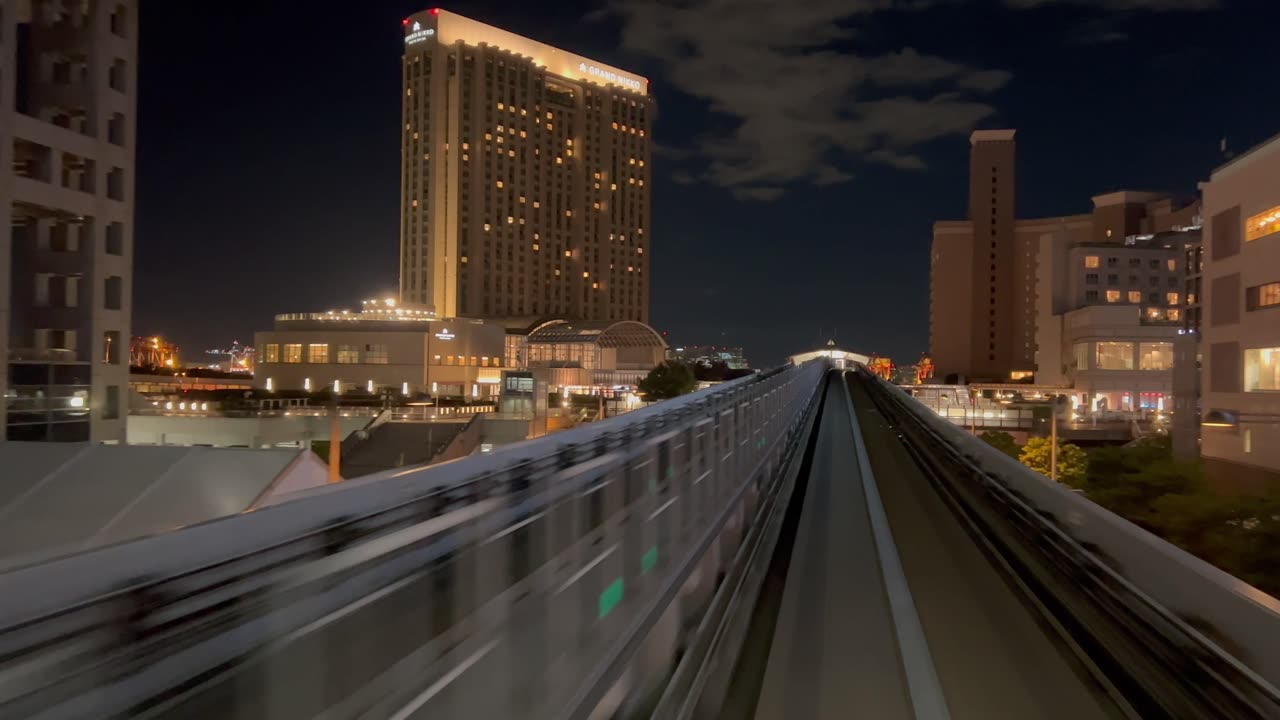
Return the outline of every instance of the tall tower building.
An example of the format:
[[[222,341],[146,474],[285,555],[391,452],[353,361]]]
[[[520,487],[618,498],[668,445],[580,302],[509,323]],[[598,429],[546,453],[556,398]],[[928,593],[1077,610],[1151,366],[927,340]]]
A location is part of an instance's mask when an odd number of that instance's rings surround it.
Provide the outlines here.
[[[440,317],[500,317],[558,314],[587,320],[648,320],[649,291],[650,145],[653,107],[646,78],[438,9],[415,14],[404,21],[400,296],[404,302],[431,306]]]
[[[1013,346],[1024,334],[1022,327],[1029,309],[1034,314],[1034,306],[1021,301],[1030,294],[1022,285],[1032,278],[1015,240],[1015,130],[975,131],[971,136],[969,195],[969,215],[975,243],[972,261],[975,292],[972,297],[973,328],[972,367],[984,367],[995,376],[1005,376],[1017,366],[1014,355],[1021,355],[1022,348]]]
[[[124,442],[127,408],[132,272],[137,41],[137,1],[0,0],[0,69],[0,168],[0,224],[11,229],[0,241],[0,379],[0,417],[4,424],[3,440]]]
[[[940,373],[1002,380],[1022,366],[1023,348],[1024,323],[1034,324],[1034,304],[1023,301],[1032,295],[1032,269],[1025,266],[1032,256],[1023,257],[1015,227],[1015,130],[977,130],[970,135],[969,220],[935,223],[931,263],[930,350]]]

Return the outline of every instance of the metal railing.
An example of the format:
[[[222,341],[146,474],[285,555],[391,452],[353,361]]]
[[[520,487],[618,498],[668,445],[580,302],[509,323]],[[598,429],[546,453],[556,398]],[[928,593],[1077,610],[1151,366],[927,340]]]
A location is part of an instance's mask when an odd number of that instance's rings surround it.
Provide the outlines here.
[[[764,488],[770,487],[803,435],[824,368],[815,363],[765,373],[564,433],[454,463],[379,475],[271,508],[0,575],[0,717],[66,718],[137,717],[229,718],[394,717],[583,717],[651,699],[676,658],[678,641],[706,603]]]

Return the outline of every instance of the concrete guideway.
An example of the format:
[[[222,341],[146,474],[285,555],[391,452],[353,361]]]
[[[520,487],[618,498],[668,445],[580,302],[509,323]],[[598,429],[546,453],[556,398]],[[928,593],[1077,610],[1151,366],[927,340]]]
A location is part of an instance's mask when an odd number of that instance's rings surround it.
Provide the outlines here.
[[[755,717],[761,720],[846,717],[852,711],[887,720],[913,717],[889,604],[862,489],[850,418],[838,374],[829,375],[826,401],[821,418],[802,513]]]
[[[755,718],[832,718],[854,716],[882,718],[1105,718],[1124,716],[1098,684],[983,553],[910,456],[898,434],[854,382],[847,391],[843,374],[828,377],[824,406],[781,601],[755,713]],[[877,538],[875,514],[882,513],[892,537]],[[910,590],[891,603],[895,574]],[[866,449],[861,463],[859,445]]]
[[[871,463],[937,671],[953,718],[1098,718],[1125,717],[1103,690],[1007,579],[996,569],[908,453],[899,434],[878,411],[863,388],[854,380],[849,386]]]

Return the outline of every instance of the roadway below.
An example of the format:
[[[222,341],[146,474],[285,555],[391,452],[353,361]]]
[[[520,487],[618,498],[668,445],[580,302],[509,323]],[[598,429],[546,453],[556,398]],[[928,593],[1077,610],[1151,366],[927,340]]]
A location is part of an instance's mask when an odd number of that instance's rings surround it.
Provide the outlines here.
[[[774,598],[761,597],[747,647],[759,649],[742,655],[722,717],[801,720],[824,718],[933,718],[938,712],[923,710],[920,677],[942,698],[951,719],[1036,718],[1081,720],[1127,717],[1015,583],[991,560],[934,486],[854,375],[830,374],[807,475],[792,500],[800,504],[793,534],[777,546],[787,561],[772,564]],[[896,557],[877,548],[871,513],[882,503]],[[886,597],[896,572],[909,588],[908,613]],[[854,441],[860,428],[871,473],[865,473]],[[912,644],[910,628],[923,630],[925,644]],[[864,488],[866,482],[875,482],[879,497]],[[760,678],[758,690],[746,686],[753,677]],[[759,613],[759,607],[777,608],[771,613]]]

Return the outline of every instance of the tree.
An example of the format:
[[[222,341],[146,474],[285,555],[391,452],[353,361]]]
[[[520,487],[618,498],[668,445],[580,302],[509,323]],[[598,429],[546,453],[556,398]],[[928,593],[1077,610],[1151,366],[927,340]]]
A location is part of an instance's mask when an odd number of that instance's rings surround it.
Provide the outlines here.
[[[1019,459],[1021,454],[1021,449],[1017,444],[1011,434],[1000,431],[992,431],[988,430],[980,434],[979,438],[996,449],[1015,459]]]
[[[697,385],[697,381],[693,372],[690,368],[682,364],[674,363],[663,363],[651,370],[649,374],[638,383],[638,389],[647,401],[653,401],[673,398],[693,391]]]
[[[1076,489],[1084,487],[1088,474],[1089,458],[1082,449],[1072,444],[1059,443],[1057,457],[1057,480]],[[1019,460],[1026,466],[1047,476],[1051,473],[1051,444],[1048,439],[1037,437],[1029,440],[1022,450]]]

